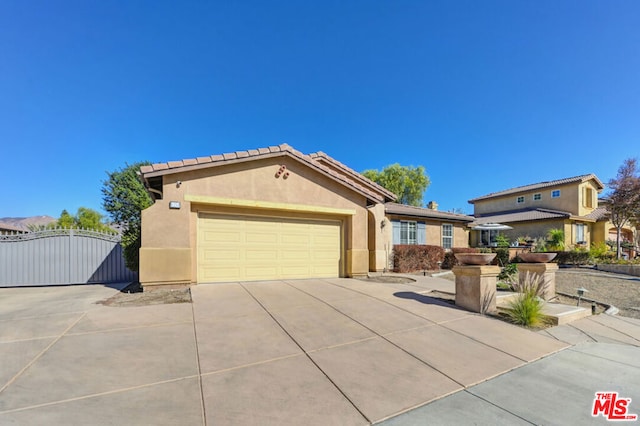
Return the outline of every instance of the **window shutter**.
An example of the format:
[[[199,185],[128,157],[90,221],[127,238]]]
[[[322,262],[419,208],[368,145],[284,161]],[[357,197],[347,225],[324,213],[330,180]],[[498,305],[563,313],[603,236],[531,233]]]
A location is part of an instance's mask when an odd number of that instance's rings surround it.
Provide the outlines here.
[[[417,244],[419,245],[423,245],[427,244],[426,241],[426,223],[424,222],[417,222]]]
[[[396,220],[391,220],[392,226],[392,241],[393,245],[395,245],[400,244],[401,238],[401,226],[400,221]]]

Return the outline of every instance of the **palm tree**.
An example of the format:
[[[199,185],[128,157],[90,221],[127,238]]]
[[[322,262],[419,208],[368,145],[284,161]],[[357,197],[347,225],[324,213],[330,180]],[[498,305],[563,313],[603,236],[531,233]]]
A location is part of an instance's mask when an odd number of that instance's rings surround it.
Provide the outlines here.
[[[558,228],[554,228],[549,230],[547,235],[549,242],[549,249],[555,251],[563,251],[565,246],[564,241],[564,231]]]

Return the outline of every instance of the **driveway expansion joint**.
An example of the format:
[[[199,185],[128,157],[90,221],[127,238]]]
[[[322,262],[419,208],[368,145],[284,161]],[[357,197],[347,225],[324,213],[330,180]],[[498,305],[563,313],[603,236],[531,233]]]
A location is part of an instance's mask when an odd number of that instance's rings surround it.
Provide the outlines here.
[[[354,322],[368,330],[375,335],[423,364],[446,377],[453,382],[464,388],[464,384],[460,382],[452,377],[419,357],[408,350],[393,342],[381,334],[332,305],[305,291],[300,289],[296,289],[314,298]],[[296,287],[285,281],[285,283],[295,289]],[[437,327],[437,324],[433,325]]]
[[[273,315],[246,287],[244,283],[240,283],[241,287],[253,298],[278,325],[301,350],[306,358],[317,368],[334,387],[353,407],[369,424],[371,421],[355,403],[352,399],[347,396],[342,390],[305,350],[302,346],[286,329]]]
[[[71,324],[56,338],[51,342],[17,373],[3,386],[0,389],[0,394],[8,388],[12,384],[25,372],[39,359],[65,335],[70,329],[76,325],[86,316],[86,312],[79,317]]]

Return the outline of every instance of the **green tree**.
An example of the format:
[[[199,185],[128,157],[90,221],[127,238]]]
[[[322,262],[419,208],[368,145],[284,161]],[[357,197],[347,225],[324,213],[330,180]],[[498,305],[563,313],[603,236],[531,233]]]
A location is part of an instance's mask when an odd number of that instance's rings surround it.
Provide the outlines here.
[[[66,209],[62,211],[60,216],[56,222],[49,227],[73,228],[77,228],[101,231],[104,232],[114,232],[108,225],[103,222],[103,215],[97,211],[90,208],[80,207],[75,216],[72,216]]]
[[[608,185],[611,191],[609,195],[609,205],[610,219],[616,230],[616,248],[617,258],[620,259],[622,253],[621,240],[621,235],[623,227],[629,222],[636,223],[640,215],[640,178],[636,159],[626,159],[623,164],[618,170],[616,178],[609,180]]]
[[[397,196],[396,202],[403,204],[417,206],[422,206],[423,202],[423,195],[430,183],[430,179],[426,174],[424,166],[402,166],[397,163],[386,167],[381,171],[373,169],[365,170],[362,174],[366,177],[382,186],[393,193]]]
[[[75,227],[76,223],[75,224],[75,219],[65,208],[61,213],[61,214],[56,223],[55,222],[55,226],[65,228],[71,228]]]
[[[85,229],[92,229],[104,231],[107,231],[111,229],[103,222],[103,215],[97,211],[89,208],[84,207],[80,207],[76,214],[76,219],[77,227]]]
[[[122,226],[123,231],[122,240],[123,253],[127,267],[135,272],[139,270],[139,250],[141,246],[141,211],[154,203],[139,177],[138,172],[141,166],[151,164],[147,162],[138,162],[111,172],[107,172],[108,178],[103,184],[102,192],[103,196],[103,208],[110,216],[114,222]]]

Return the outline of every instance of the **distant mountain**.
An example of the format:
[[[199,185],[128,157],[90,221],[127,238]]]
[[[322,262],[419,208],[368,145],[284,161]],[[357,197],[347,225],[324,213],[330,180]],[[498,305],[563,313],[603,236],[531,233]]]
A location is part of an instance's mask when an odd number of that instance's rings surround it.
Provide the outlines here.
[[[7,225],[7,229],[17,230],[28,231],[30,226],[36,226],[47,225],[53,222],[56,222],[57,219],[49,216],[35,216],[31,217],[12,217],[0,218],[0,229],[3,225]]]

